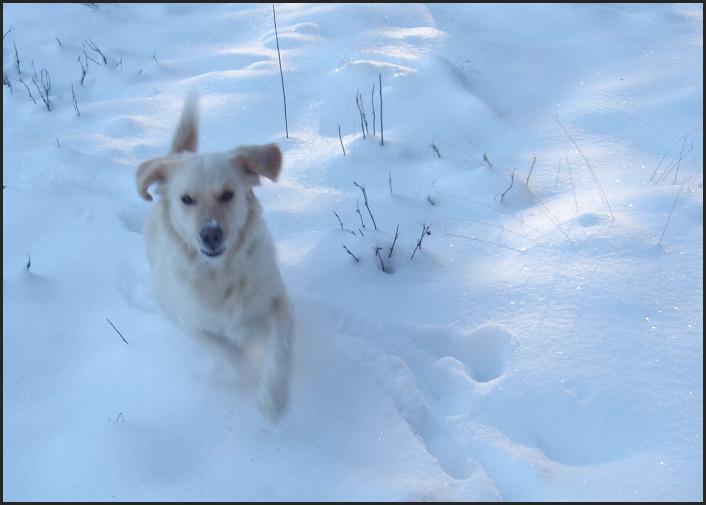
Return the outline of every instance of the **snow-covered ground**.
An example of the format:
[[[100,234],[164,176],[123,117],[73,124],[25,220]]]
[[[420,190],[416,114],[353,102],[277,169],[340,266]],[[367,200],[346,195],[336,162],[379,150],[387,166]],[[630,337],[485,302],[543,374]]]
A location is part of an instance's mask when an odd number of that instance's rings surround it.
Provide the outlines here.
[[[277,4],[277,17],[290,135],[286,140],[272,5],[3,4],[3,69],[11,87],[3,86],[3,499],[23,500],[703,500],[703,9],[702,5]],[[210,356],[159,311],[147,288],[149,271],[141,230],[150,205],[138,197],[133,176],[139,162],[166,153],[185,97],[194,88],[201,96],[201,150],[226,150],[242,144],[279,142],[285,161],[282,180],[257,188],[298,319],[291,410],[277,426],[260,417],[251,389],[219,374]],[[33,67],[50,75],[52,111],[47,111],[32,81]],[[355,97],[360,92],[368,121],[369,137],[363,140]],[[384,141],[380,146],[379,74],[382,80]],[[366,189],[374,227],[355,181]],[[410,261],[425,224],[430,230]]]

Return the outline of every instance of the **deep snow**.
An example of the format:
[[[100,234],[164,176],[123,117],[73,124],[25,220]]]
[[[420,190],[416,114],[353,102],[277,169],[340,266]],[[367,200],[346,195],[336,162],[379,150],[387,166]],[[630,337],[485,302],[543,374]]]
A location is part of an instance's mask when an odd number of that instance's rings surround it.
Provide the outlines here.
[[[276,6],[290,133],[286,139],[271,5],[3,4],[3,69],[13,89],[3,86],[3,499],[8,500],[703,500],[703,11],[702,5],[280,4]],[[167,151],[186,93],[196,88],[201,97],[201,150],[223,150],[250,143],[279,142],[285,159],[282,181],[257,188],[297,315],[296,358],[291,411],[276,427],[260,417],[250,389],[219,373],[208,354],[160,313],[148,290],[148,267],[141,230],[149,205],[136,195],[134,176],[138,163]],[[51,74],[53,111],[47,112],[32,83],[32,65]],[[372,99],[377,109],[376,134],[363,141],[355,96],[360,91],[372,135]],[[380,145],[378,74],[382,75],[385,146]],[[355,182],[364,185],[379,231],[375,231]],[[107,64],[83,42],[91,39],[106,56]],[[410,261],[424,224],[431,229]],[[399,235],[391,258],[387,257],[399,224]],[[37,102],[33,103],[19,77],[28,84]],[[81,61],[89,68],[82,86]],[[73,109],[72,84],[81,116]],[[381,272],[377,246],[388,273]]]

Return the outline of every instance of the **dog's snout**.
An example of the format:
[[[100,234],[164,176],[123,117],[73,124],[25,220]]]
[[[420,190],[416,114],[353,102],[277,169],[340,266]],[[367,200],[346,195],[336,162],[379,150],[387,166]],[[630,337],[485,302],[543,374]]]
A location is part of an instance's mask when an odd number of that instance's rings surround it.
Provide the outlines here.
[[[215,250],[219,248],[223,240],[223,232],[220,226],[212,224],[208,224],[203,226],[200,232],[200,238],[204,245],[211,249],[211,250]]]

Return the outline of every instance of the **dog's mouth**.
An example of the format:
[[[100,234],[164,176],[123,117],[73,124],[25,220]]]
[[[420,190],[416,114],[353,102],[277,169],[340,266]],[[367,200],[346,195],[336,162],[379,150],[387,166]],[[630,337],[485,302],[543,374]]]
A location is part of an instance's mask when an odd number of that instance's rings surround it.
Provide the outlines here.
[[[220,256],[224,251],[226,247],[222,247],[220,248],[215,250],[207,249],[209,250],[204,249],[200,249],[201,252],[205,255],[212,258]]]

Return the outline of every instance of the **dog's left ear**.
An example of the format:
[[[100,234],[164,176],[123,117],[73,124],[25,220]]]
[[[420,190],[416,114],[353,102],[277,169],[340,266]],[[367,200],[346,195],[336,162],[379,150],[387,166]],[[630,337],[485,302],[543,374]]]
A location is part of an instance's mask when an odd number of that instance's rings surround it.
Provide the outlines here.
[[[260,183],[260,175],[264,176],[275,182],[281,172],[282,162],[282,154],[277,144],[267,144],[260,146],[244,146],[232,151],[230,161],[235,168],[243,171],[251,184],[256,185]]]

